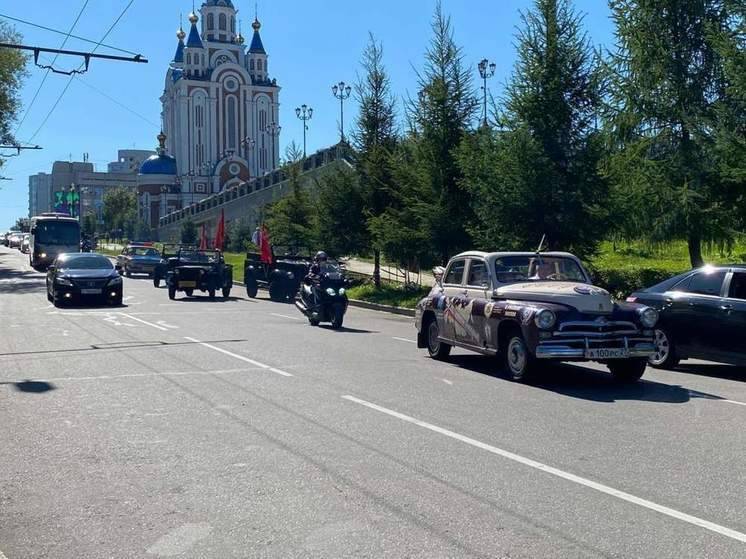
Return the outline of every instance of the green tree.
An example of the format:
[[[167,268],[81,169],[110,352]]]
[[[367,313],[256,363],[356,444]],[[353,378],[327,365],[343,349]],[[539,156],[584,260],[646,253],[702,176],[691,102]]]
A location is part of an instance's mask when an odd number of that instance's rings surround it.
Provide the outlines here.
[[[356,167],[363,196],[364,209],[356,224],[353,219],[347,219],[347,232],[361,245],[368,243],[372,244],[374,260],[374,283],[380,288],[380,274],[381,252],[385,239],[378,234],[378,228],[372,226],[373,220],[383,215],[393,202],[393,192],[396,188],[392,163],[392,156],[397,144],[397,135],[395,102],[391,93],[390,79],[383,62],[383,48],[370,33],[368,44],[363,53],[361,64],[363,75],[358,81],[355,88],[356,98],[359,103],[359,112],[353,137],[356,150]],[[357,191],[349,193],[354,197]]]
[[[126,237],[131,238],[135,235],[136,224],[138,220],[137,209],[137,200],[135,192],[130,189],[123,187],[119,187],[111,190],[105,194],[103,204],[103,217],[106,228],[110,231],[123,231]]]
[[[25,73],[26,58],[22,55],[20,51],[6,48],[0,50],[0,142],[4,144],[15,144],[16,140],[11,132],[11,128],[16,118],[20,105],[20,99],[19,94],[23,77]],[[21,36],[7,23],[0,20],[0,42],[7,43],[21,43]],[[5,161],[0,157],[0,169]]]
[[[267,208],[265,216],[265,222],[269,230],[271,240],[273,245],[288,248],[292,250],[311,249],[317,245],[316,224],[316,209],[308,191],[301,183],[301,178],[303,155],[294,142],[287,148],[284,170],[289,182],[291,192]]]
[[[368,237],[366,224],[363,217],[365,210],[365,196],[357,174],[350,170],[339,169],[328,174],[316,181],[317,201],[317,237],[321,248],[335,257],[361,253],[368,248]]]
[[[724,126],[727,132],[730,126],[719,118],[718,110],[727,105],[729,93],[725,67],[716,39],[731,23],[725,0],[661,0],[655,3],[639,0],[611,0],[610,4],[616,28],[616,47],[609,57],[608,69],[610,110],[607,116],[611,135],[613,152],[607,168],[622,210],[629,217],[627,232],[643,232],[652,242],[681,238],[687,240],[692,267],[702,265],[702,242],[729,242],[733,236],[732,227],[738,216],[722,177],[715,148],[716,139],[714,131]]]
[[[228,241],[226,245],[228,251],[235,252],[244,252],[249,250],[258,248],[253,245],[252,240],[254,229],[246,219],[237,219],[231,221],[227,227],[227,235]]]
[[[572,250],[584,256],[592,254],[605,231],[605,183],[598,171],[602,153],[602,142],[595,125],[600,100],[599,69],[592,47],[582,28],[582,18],[574,12],[568,0],[535,0],[533,8],[521,15],[522,25],[517,34],[517,62],[507,88],[504,114],[500,116],[504,128],[498,132],[481,129],[464,143],[460,152],[465,185],[471,190],[477,220],[471,230],[478,245],[484,248],[526,249],[537,246],[545,234],[548,248]]]
[[[189,245],[196,245],[198,238],[198,232],[197,227],[195,223],[191,217],[187,217],[182,223],[180,233],[180,240],[182,244]]]

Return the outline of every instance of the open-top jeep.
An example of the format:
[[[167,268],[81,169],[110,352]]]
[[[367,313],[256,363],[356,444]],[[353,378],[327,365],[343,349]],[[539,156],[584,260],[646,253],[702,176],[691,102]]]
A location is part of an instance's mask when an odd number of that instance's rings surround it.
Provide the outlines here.
[[[437,285],[416,307],[416,325],[418,332],[418,347],[427,348],[432,358],[445,359],[453,346],[502,357],[506,368],[514,380],[523,380],[543,361],[596,361],[606,364],[616,378],[623,381],[637,381],[644,373],[648,357],[654,353],[654,328],[658,319],[657,310],[646,306],[614,301],[607,291],[593,286],[579,259],[570,254],[557,252],[525,253],[502,252],[498,253],[466,252],[452,258]]]
[[[302,280],[308,272],[312,259],[308,256],[300,256],[294,251],[283,256],[275,257],[271,265],[262,261],[260,253],[248,253],[244,265],[244,275],[247,294],[250,298],[256,298],[259,287],[268,289],[270,297],[273,301],[288,302],[294,300],[295,296],[299,291]]]
[[[214,298],[217,291],[221,291],[224,298],[229,297],[233,282],[233,270],[231,265],[225,263],[223,255],[219,250],[207,250],[185,249],[181,248],[173,260],[173,268],[168,271],[166,281],[170,300],[175,299],[177,291],[182,291],[190,298],[196,289],[208,293],[210,298]]]
[[[153,273],[153,283],[156,288],[160,287],[160,282],[166,279],[169,271],[173,269],[173,267],[177,261],[178,252],[182,249],[187,250],[196,250],[196,246],[170,243],[164,243],[161,250],[159,263],[156,266]]]

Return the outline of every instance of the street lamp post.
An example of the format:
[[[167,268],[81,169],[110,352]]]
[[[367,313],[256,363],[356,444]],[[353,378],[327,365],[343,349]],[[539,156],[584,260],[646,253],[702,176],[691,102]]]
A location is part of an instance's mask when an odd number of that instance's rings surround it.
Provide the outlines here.
[[[269,134],[272,147],[272,163],[271,168],[274,169],[275,167],[276,156],[275,149],[275,138],[279,136],[282,127],[275,122],[272,122],[266,126],[265,131]],[[304,133],[304,157],[305,155],[305,131]]]
[[[307,121],[311,120],[313,113],[313,109],[309,107],[305,104],[304,104],[294,110],[296,111],[296,115],[303,123],[303,156],[305,160],[306,154],[306,132],[308,129]]]
[[[480,61],[478,65],[479,74],[483,81],[482,91],[483,89],[483,110],[484,118],[483,123],[484,127],[488,127],[487,98],[487,80],[495,75],[496,64],[485,58]]]
[[[351,86],[346,85],[344,81],[341,81],[337,84],[332,86],[332,91],[335,98],[339,99],[340,103],[340,123],[341,143],[345,143],[344,128],[344,101],[350,98],[351,92]]]

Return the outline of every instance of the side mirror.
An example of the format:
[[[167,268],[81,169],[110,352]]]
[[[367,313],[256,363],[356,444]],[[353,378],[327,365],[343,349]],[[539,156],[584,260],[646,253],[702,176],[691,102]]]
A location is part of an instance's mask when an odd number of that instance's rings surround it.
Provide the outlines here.
[[[433,268],[432,272],[435,279],[435,281],[438,286],[442,288],[443,284],[443,278],[445,270],[445,268],[441,266],[436,266],[438,267]]]

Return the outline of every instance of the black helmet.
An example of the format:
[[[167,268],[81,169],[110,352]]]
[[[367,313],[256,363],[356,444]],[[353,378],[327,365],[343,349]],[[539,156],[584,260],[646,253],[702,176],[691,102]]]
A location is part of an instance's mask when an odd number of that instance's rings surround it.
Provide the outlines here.
[[[324,262],[328,259],[327,255],[324,251],[321,251],[317,252],[314,258],[315,262]]]

